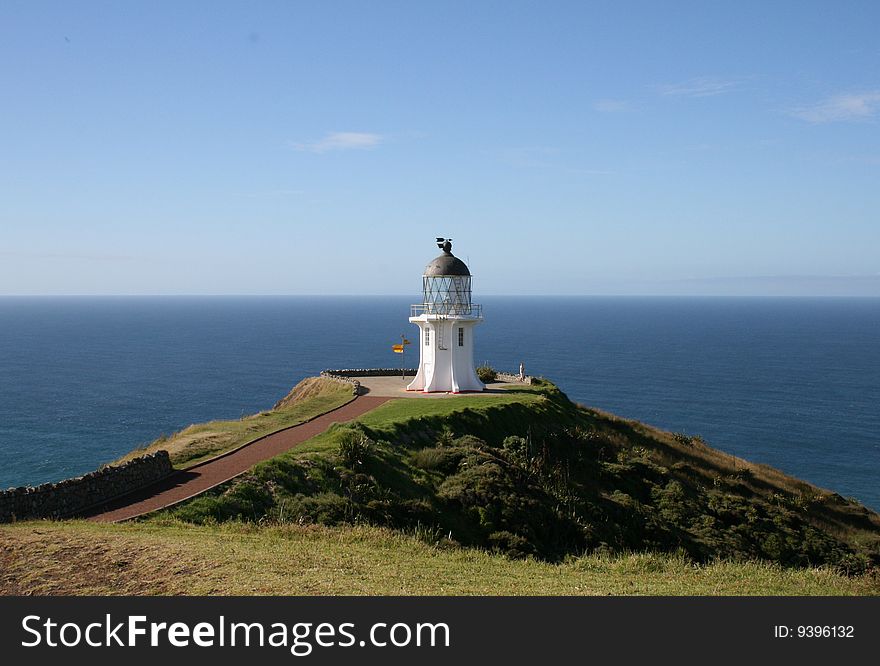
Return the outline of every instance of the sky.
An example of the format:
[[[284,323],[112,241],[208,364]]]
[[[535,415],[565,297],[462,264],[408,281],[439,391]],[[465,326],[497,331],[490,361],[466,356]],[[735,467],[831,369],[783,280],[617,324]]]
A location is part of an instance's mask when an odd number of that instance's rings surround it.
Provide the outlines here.
[[[452,237],[455,253],[470,264],[476,294],[880,295],[880,3],[872,1],[482,2],[49,2],[4,0],[0,7],[0,294],[417,294],[422,269],[438,253],[434,237]]]

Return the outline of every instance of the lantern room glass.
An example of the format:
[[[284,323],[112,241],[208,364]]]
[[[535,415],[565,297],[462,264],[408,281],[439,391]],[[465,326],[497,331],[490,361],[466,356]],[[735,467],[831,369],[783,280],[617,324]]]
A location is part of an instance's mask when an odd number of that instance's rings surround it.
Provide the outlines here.
[[[472,310],[471,299],[471,276],[423,276],[423,291],[425,312],[429,314],[454,315],[470,315]]]

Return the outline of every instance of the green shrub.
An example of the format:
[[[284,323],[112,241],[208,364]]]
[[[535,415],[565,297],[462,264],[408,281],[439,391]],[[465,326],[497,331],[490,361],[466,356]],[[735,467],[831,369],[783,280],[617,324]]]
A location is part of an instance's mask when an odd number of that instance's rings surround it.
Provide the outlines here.
[[[448,451],[446,447],[428,447],[415,452],[410,456],[410,461],[413,466],[425,470],[435,470],[444,468],[449,456]]]
[[[350,433],[346,433],[339,444],[340,455],[343,461],[346,466],[353,469],[363,466],[368,460],[374,445],[374,442],[360,432],[354,431]]]
[[[505,452],[513,459],[519,461],[524,461],[528,459],[529,449],[529,443],[527,439],[519,436],[509,436],[503,440],[502,447]]]
[[[502,530],[491,533],[488,538],[490,546],[493,550],[515,559],[522,559],[530,555],[534,555],[535,550],[528,540],[519,535],[506,531]]]
[[[487,364],[482,365],[477,367],[476,370],[477,375],[481,382],[486,383],[490,383],[495,381],[497,377],[497,371]]]
[[[352,522],[355,512],[351,500],[331,492],[327,492],[309,496],[303,495],[298,495],[284,504],[284,522],[290,522],[304,524],[314,523],[328,525]]]
[[[452,445],[455,439],[455,435],[447,425],[437,437],[437,446],[439,447]]]
[[[206,496],[200,497],[176,510],[177,517],[188,522],[201,523],[211,520],[220,522],[231,520],[257,520],[270,511],[274,504],[274,498],[266,486],[253,477],[247,476],[236,481],[220,496]]]
[[[652,497],[663,519],[676,526],[680,526],[687,513],[687,505],[684,490],[681,484],[677,481],[671,480],[663,487],[655,486],[651,492]]]

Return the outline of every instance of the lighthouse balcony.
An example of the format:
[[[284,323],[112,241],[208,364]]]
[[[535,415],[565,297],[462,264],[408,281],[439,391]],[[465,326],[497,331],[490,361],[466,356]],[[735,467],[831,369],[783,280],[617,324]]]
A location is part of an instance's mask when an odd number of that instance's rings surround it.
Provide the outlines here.
[[[464,317],[474,319],[483,319],[482,305],[451,302],[443,302],[439,303],[424,303],[411,305],[411,311],[410,318],[416,318],[425,315],[441,316],[446,317]]]

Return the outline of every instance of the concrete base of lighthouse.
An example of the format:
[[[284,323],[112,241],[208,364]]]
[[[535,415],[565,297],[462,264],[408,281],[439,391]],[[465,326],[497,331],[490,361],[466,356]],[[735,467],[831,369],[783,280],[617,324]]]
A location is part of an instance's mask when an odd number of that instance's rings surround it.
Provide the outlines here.
[[[476,375],[473,358],[474,327],[481,322],[482,318],[465,316],[424,314],[416,317],[411,317],[409,321],[419,326],[420,332],[419,340],[420,360],[417,375],[406,389],[411,391],[434,392],[464,392],[483,391],[485,386]]]

